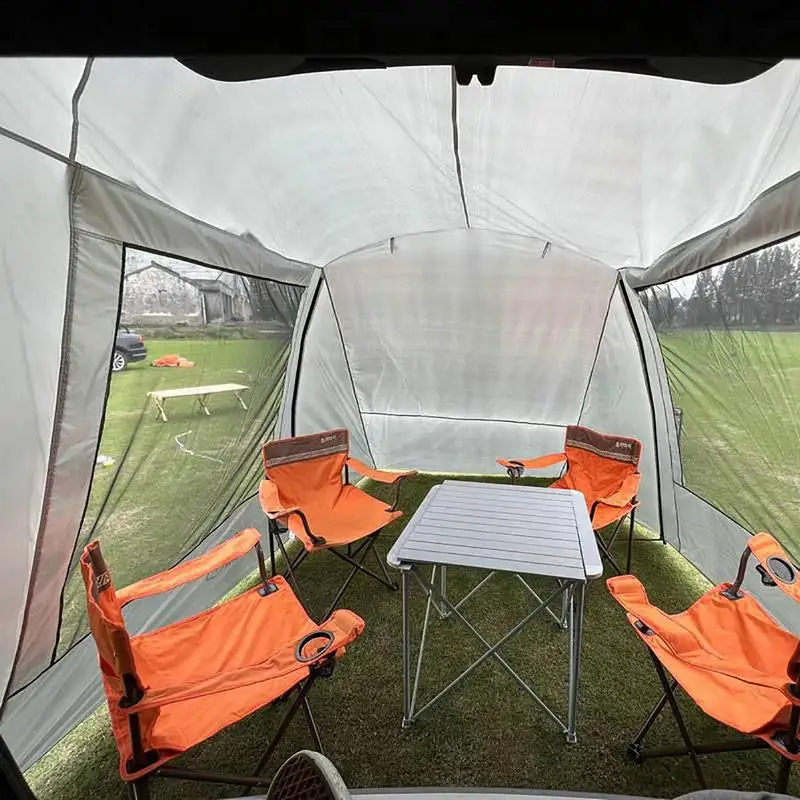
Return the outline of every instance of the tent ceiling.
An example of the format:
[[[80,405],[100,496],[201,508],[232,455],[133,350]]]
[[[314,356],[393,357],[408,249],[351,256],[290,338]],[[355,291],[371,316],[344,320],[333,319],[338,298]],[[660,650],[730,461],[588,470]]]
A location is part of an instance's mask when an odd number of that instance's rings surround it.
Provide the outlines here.
[[[290,257],[321,265],[360,246],[396,235],[466,226],[453,143],[453,86],[449,67],[429,67],[320,73],[246,83],[220,83],[199,76],[171,59],[100,59],[95,62],[80,104],[79,161],[138,187],[199,218],[229,230],[249,230],[267,246]],[[755,79],[724,87],[610,72],[501,68],[491,88],[474,84],[455,89],[457,127],[465,204],[471,226],[544,238],[616,266],[648,265],[666,250],[737,215],[763,190],[800,169],[800,69],[796,62],[784,62]]]

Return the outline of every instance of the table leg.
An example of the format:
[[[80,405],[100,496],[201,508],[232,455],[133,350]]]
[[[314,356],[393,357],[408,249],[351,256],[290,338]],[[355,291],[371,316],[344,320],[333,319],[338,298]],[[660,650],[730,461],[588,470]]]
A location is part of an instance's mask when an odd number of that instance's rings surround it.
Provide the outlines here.
[[[446,571],[447,569],[445,565],[441,565],[438,567],[439,573],[439,591],[442,599],[446,600],[447,596],[446,587]],[[450,613],[445,603],[437,599],[434,601],[441,619],[448,617]]]
[[[580,658],[581,648],[585,582],[575,582],[570,593],[568,618],[570,639],[569,648],[569,675],[568,708],[567,742],[573,744],[577,742],[576,726],[577,720],[577,705],[580,671]]]
[[[163,422],[167,422],[167,417],[165,413],[164,405],[164,401],[160,398],[154,397],[154,401],[157,408],[157,419],[160,415],[160,417]]]
[[[204,412],[207,416],[210,416],[210,412],[205,402],[207,395],[198,395],[198,400],[201,407]]]
[[[249,409],[243,400],[240,392],[235,392],[235,396],[238,401],[243,409],[246,411]]]
[[[403,728],[411,727],[411,664],[410,641],[410,615],[409,610],[410,568],[403,568],[401,573],[402,615],[403,663],[403,681],[404,711],[402,723]]]

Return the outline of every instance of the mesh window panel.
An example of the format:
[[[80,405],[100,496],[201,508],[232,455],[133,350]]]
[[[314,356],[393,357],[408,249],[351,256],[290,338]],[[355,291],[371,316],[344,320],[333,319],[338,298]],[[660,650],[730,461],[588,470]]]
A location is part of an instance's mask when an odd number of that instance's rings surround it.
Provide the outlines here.
[[[278,418],[293,328],[303,288],[253,278],[128,249],[120,315],[102,436],[90,497],[63,594],[63,609],[57,658],[88,631],[78,559],[85,544],[98,538],[118,588],[173,566],[256,490],[261,476],[260,444],[272,435]],[[165,421],[151,392],[159,392]]]
[[[795,555],[800,554],[800,251],[798,238],[688,277],[640,292],[656,331],[666,365],[679,434],[684,486],[751,531],[769,530]]]

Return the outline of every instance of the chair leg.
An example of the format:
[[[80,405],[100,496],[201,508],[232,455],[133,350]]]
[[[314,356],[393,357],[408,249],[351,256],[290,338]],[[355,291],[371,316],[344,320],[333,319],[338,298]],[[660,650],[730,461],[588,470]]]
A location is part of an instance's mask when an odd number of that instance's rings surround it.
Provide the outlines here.
[[[352,570],[332,601],[322,619],[327,619],[335,609],[339,601],[346,591],[358,572],[360,570],[373,577],[380,582],[383,582],[380,578],[369,570],[362,566],[362,563],[365,559],[369,551],[368,540],[361,548],[356,550],[356,557],[360,554],[360,558],[357,563],[354,559],[333,549],[329,551],[343,560],[353,565]]]
[[[618,575],[623,574],[620,568],[613,557],[597,531],[595,531],[595,536],[601,553],[601,557],[604,557],[616,572]]]
[[[323,754],[323,749],[317,726],[313,717],[307,697],[303,699],[303,710],[306,720],[308,726],[315,744],[316,751]]]
[[[626,569],[626,574],[630,574],[632,558],[632,549],[634,533],[635,517],[635,508],[633,508],[630,513],[630,526],[627,546]]]
[[[624,521],[624,517],[618,520],[613,532],[606,545],[609,549],[613,546],[621,526],[622,522]]]
[[[697,778],[702,788],[707,789],[707,784],[695,749],[671,686],[664,669],[657,657],[648,648],[668,703],[674,716],[694,769]]]
[[[149,782],[149,777],[147,775],[129,783],[127,783],[127,789],[130,800],[151,800],[151,796]]]
[[[289,557],[281,537],[278,534],[277,539],[281,553],[287,565],[287,569],[292,582],[294,591],[301,603],[305,608],[305,604],[303,600],[294,570],[304,559],[308,553],[304,548],[293,563]]]
[[[789,727],[787,732],[786,747],[790,754],[794,754],[798,752],[798,747],[797,736],[800,725],[800,707],[793,705],[790,716]],[[778,794],[785,794],[787,787],[791,769],[793,762],[791,759],[782,757],[775,790]]]
[[[390,577],[386,568],[385,559],[382,558],[377,548],[377,535],[376,538],[371,541],[370,547],[374,553],[386,581],[394,590],[398,589],[397,584]]]
[[[307,695],[312,687],[315,680],[313,672],[300,686],[297,696],[289,709],[288,709],[262,757],[258,763],[253,773],[254,777],[260,776],[269,759],[280,741],[299,708],[305,704]],[[249,787],[243,796],[248,795],[252,787]],[[315,743],[319,742],[318,735],[314,737]]]
[[[628,751],[635,759],[639,760],[641,752],[641,745],[643,740],[647,733],[663,710],[667,703],[667,697],[666,693],[662,693],[661,697],[629,745]],[[673,680],[671,683],[671,688],[674,692],[677,687],[677,681]]]

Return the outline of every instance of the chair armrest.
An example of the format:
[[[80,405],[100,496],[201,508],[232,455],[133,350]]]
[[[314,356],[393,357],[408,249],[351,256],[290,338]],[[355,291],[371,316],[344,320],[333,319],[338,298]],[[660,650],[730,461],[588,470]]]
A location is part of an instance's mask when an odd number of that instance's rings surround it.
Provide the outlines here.
[[[771,534],[764,532],[759,532],[748,539],[748,549],[760,563],[758,570],[762,578],[762,582],[777,586],[786,594],[793,599],[800,602],[800,568],[792,562],[784,549]]]
[[[538,469],[547,467],[561,462],[566,460],[566,454],[562,452],[545,455],[531,459],[496,459],[497,463],[509,470],[517,470],[520,476],[525,468],[530,469]]]
[[[284,507],[280,500],[277,487],[274,482],[268,479],[261,480],[259,488],[259,499],[262,509],[268,518],[275,520],[280,519],[289,515],[294,512],[299,511],[299,507]]]
[[[136,600],[166,592],[207,575],[243,556],[256,546],[259,542],[261,534],[253,527],[240,532],[203,555],[178,566],[132,584],[117,591],[116,595],[121,606]]]
[[[614,507],[623,507],[634,502],[639,486],[641,476],[639,472],[628,475],[618,489],[612,494],[605,497],[596,498],[595,502]]]
[[[269,479],[263,479],[259,488],[259,499],[262,509],[269,519],[274,520],[284,519],[293,514],[297,514],[301,520],[305,531],[310,540],[320,547],[326,544],[326,540],[322,537],[316,535],[312,532],[306,516],[298,506],[286,507],[282,505],[279,498],[277,486]]]
[[[417,474],[417,470],[396,471],[379,470],[371,468],[354,458],[348,458],[345,462],[347,466],[363,476],[382,483],[392,484],[406,477],[411,477]]]

